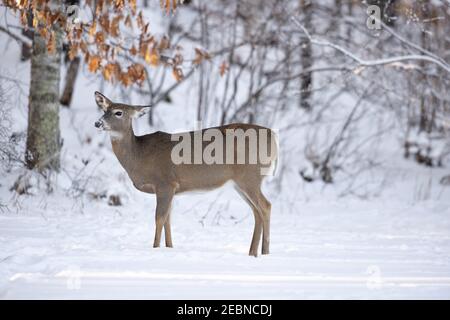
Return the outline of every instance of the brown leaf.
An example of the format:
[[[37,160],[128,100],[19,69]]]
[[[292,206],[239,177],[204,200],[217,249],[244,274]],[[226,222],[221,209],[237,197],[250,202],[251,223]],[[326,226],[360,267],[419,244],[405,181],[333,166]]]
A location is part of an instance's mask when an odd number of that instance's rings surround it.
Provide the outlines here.
[[[125,25],[126,26],[131,29],[133,29],[133,25],[132,22],[130,14],[129,16],[128,14],[127,18],[126,18],[124,23]]]
[[[175,54],[175,55],[173,59],[173,64],[176,66],[181,65],[183,61],[183,56],[179,53]]]
[[[89,33],[88,31],[90,37],[93,37],[96,31],[96,21],[94,21],[90,27],[89,29]]]
[[[129,76],[128,77],[128,73],[121,73],[120,78],[121,79],[119,79],[123,86],[124,85],[126,87],[130,85],[131,84],[131,80]]]
[[[175,67],[172,69],[172,73],[176,80],[177,81],[179,82],[180,81],[184,78],[184,76],[181,68],[177,67]]]
[[[137,20],[138,27],[142,29],[144,25],[143,17],[142,12],[141,10],[138,15]]]
[[[103,55],[107,60],[108,56],[111,46],[105,43],[106,44],[102,44],[99,48],[102,52],[103,50]]]
[[[113,47],[111,51],[111,60],[114,60],[116,56],[117,48],[115,47]]]
[[[69,54],[68,55],[70,60],[72,60],[77,56],[78,52],[78,44],[74,43],[73,42],[70,46],[69,50]]]
[[[101,60],[100,56],[96,55],[92,56],[91,56],[88,62],[88,67],[90,72],[95,73],[100,67]]]
[[[34,15],[33,17],[32,24],[33,28],[37,28],[39,20],[38,22],[38,20],[37,15]]]
[[[109,63],[103,68],[102,72],[104,79],[108,81],[112,81],[115,79],[113,78],[118,79],[119,78],[121,73],[120,66],[118,63]]]
[[[168,15],[170,14],[171,4],[171,0],[166,0],[165,6],[166,12],[167,16]]]
[[[47,29],[45,28],[40,28],[39,27],[38,32],[42,38],[47,38]]]
[[[105,14],[100,17],[99,22],[101,26],[106,33],[110,33],[110,23],[108,14]]]
[[[33,25],[34,27],[37,27],[38,23],[41,22],[45,22],[45,14],[44,12],[39,10],[36,10],[34,11],[35,15],[34,13],[34,17],[36,20],[36,26],[34,26],[34,24]],[[32,22],[34,23],[34,21]]]
[[[159,43],[158,48],[160,50],[164,50],[169,48],[170,46],[170,42],[168,37],[167,36],[163,36]]]
[[[126,1],[122,0],[115,0],[115,7],[118,11],[119,10],[123,9],[124,5],[124,2]]]
[[[80,41],[80,48],[83,53],[87,53],[88,51],[88,49],[86,43],[84,41]]]
[[[87,65],[88,63],[89,65],[90,55],[89,50],[88,52],[87,50],[84,56],[84,59]]]
[[[95,16],[100,16],[101,12],[102,13],[104,6],[104,0],[98,0],[97,2],[96,0],[95,10],[96,8],[95,12]]]
[[[119,24],[120,20],[124,17],[121,15],[115,16],[111,23],[111,28],[110,32],[113,37],[118,37],[119,35]]]
[[[74,34],[76,39],[80,39],[82,34],[82,29],[81,25],[74,30]]]
[[[220,76],[224,76],[224,75],[229,69],[229,68],[228,64],[224,61],[225,62],[222,62],[219,68],[219,70]]]
[[[51,32],[47,45],[47,48],[48,52],[52,54],[56,52],[56,45],[55,32]]]
[[[198,65],[204,60],[209,60],[211,59],[211,55],[210,57],[209,53],[202,49],[196,48],[195,49],[195,59],[194,57],[193,63],[194,65]]]
[[[134,15],[136,14],[136,0],[129,0],[129,2],[133,16]]]
[[[29,29],[28,28],[28,15],[26,10],[25,10],[21,12],[20,21],[22,25],[23,25],[25,30]]]
[[[130,54],[134,56],[137,54],[137,50],[135,46],[133,45],[131,49],[130,50]]]
[[[122,74],[121,68],[120,64],[116,62],[116,63],[113,64],[114,68],[113,71],[115,79],[119,79],[121,74]]]
[[[146,34],[148,32],[149,24],[148,22],[144,27],[142,31],[143,34]]]
[[[95,37],[95,41],[97,44],[98,45],[102,45],[105,41],[105,36],[103,32],[101,31],[100,31],[96,33]]]
[[[177,8],[177,4],[178,0],[160,0],[160,4],[162,11],[163,9],[168,16],[171,12],[175,13]]]
[[[65,18],[58,12],[54,13],[49,13],[49,20],[50,25],[52,25],[57,22],[60,21],[65,21]]]
[[[149,49],[151,50],[147,50],[145,57],[145,61],[150,64],[150,65],[155,66],[159,65],[160,60],[160,56],[159,55],[155,49]]]
[[[145,67],[140,64],[136,63],[128,67],[128,75],[132,80],[134,82],[138,82],[136,83],[141,84],[145,78]]]
[[[111,68],[108,68],[110,64],[106,65],[102,70],[102,73],[103,77],[106,81],[110,81],[111,80],[112,72]]]

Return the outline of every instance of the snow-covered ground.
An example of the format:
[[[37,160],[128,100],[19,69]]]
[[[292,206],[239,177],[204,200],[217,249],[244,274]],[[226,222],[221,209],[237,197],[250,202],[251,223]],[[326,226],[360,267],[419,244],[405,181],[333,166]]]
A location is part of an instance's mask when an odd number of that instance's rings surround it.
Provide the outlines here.
[[[275,205],[272,220],[271,255],[255,258],[247,256],[252,229],[252,220],[249,210],[239,202],[233,202],[228,210],[248,212],[248,218],[236,224],[210,224],[203,227],[192,211],[184,205],[190,200],[182,197],[176,201],[173,217],[174,248],[152,249],[154,201],[150,197],[142,198],[139,204],[117,209],[101,204],[92,206],[91,211],[81,214],[53,199],[42,206],[36,203],[30,208],[22,208],[21,213],[1,214],[0,219],[0,297],[4,299],[127,298],[173,299],[215,298],[246,299],[351,298],[362,299],[421,298],[450,298],[450,210],[448,205],[425,202],[411,206],[398,203],[346,200],[335,202],[295,202],[296,214],[279,214]],[[216,194],[232,199],[231,189]],[[196,210],[207,210],[206,205],[198,205]],[[194,201],[201,201],[203,197],[196,194]]]

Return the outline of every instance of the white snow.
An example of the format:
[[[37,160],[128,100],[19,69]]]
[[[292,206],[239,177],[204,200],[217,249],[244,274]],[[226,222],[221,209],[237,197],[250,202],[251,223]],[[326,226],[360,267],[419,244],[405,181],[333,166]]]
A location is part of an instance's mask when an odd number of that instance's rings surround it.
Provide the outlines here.
[[[176,200],[172,222],[175,248],[152,248],[154,200],[149,196],[142,196],[136,203],[116,209],[103,203],[91,203],[83,214],[71,210],[69,203],[53,203],[57,198],[49,199],[44,208],[35,203],[34,208],[23,207],[20,213],[5,213],[0,216],[0,245],[1,249],[0,272],[0,296],[5,299],[128,298],[173,299],[216,298],[240,299],[349,298],[363,299],[380,298],[450,298],[450,211],[448,206],[430,201],[408,206],[401,203],[353,200],[297,202],[293,204],[298,211],[294,214],[280,213],[276,204],[273,209],[272,222],[271,255],[255,258],[247,256],[252,229],[252,219],[248,208],[239,202],[230,203],[230,212],[247,212],[247,218],[237,224],[231,223],[201,225],[197,213],[204,213],[210,203],[203,203],[186,212],[186,203],[195,203],[204,199],[211,201],[212,196],[192,195]],[[232,190],[214,192],[227,199],[233,199]]]

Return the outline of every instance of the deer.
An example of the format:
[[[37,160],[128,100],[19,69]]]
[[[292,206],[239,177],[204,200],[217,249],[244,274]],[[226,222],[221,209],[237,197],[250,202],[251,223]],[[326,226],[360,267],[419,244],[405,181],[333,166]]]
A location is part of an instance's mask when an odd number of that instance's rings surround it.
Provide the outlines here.
[[[231,149],[233,163],[221,163],[217,161],[213,163],[184,163],[178,164],[174,163],[172,151],[178,142],[175,134],[158,131],[146,135],[136,136],[133,131],[132,120],[146,113],[152,106],[132,105],[113,102],[100,92],[96,91],[95,96],[96,103],[104,113],[94,124],[96,128],[109,132],[113,152],[131,180],[135,188],[142,192],[156,195],[155,225],[154,248],[160,247],[162,231],[164,227],[165,243],[166,247],[173,247],[171,231],[171,207],[174,196],[183,193],[193,191],[206,191],[215,189],[224,185],[228,182],[232,182],[239,195],[245,200],[252,210],[254,217],[254,228],[248,255],[257,257],[262,234],[261,254],[265,255],[269,253],[271,204],[262,193],[261,186],[266,175],[261,174],[263,169],[269,167],[273,168],[276,164],[278,153],[278,147],[275,134],[271,129],[252,124],[235,123],[211,128],[201,129],[201,134],[210,129],[225,137],[229,131],[233,132],[237,131],[245,134],[251,130],[268,133],[267,141],[263,141],[261,137],[257,137],[258,143],[255,150],[250,150],[248,143],[244,145],[244,150]],[[264,163],[259,159],[254,163],[250,163],[249,158],[263,146],[270,150],[269,160]],[[245,151],[245,162],[235,163],[241,151]],[[192,136],[199,132],[194,130],[183,134]],[[201,147],[203,151],[206,147],[207,142],[202,142]],[[236,147],[237,141],[233,141],[232,147]],[[228,149],[224,148],[224,159]],[[245,142],[249,141],[249,137],[245,137]]]

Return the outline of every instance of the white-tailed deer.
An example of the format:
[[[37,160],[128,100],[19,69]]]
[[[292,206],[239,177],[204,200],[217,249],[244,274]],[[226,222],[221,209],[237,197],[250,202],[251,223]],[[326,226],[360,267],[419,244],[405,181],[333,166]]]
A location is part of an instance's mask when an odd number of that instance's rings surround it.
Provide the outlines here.
[[[269,129],[259,126],[247,124],[233,124],[179,134],[159,132],[135,137],[132,126],[132,118],[142,113],[148,106],[136,106],[114,103],[99,92],[95,92],[95,101],[105,114],[95,123],[96,127],[110,132],[113,151],[135,186],[140,191],[156,195],[157,203],[155,217],[157,223],[153,247],[159,247],[163,226],[165,231],[165,242],[167,247],[172,247],[170,216],[171,203],[174,195],[187,191],[216,189],[229,181],[233,181],[237,190],[253,211],[255,223],[249,254],[256,257],[262,233],[262,254],[269,254],[271,204],[261,192],[261,183],[265,176],[264,170],[274,165],[277,158],[277,147],[274,133]],[[172,158],[180,137],[195,139],[200,132],[204,138],[199,144],[192,143],[182,156],[184,158],[198,155],[198,145],[202,156],[211,141],[218,142],[222,138],[228,138],[232,132],[231,144],[222,144],[211,153],[217,161],[190,161],[179,163]],[[255,157],[255,153],[260,154],[262,149],[269,154],[264,161],[259,157]]]

